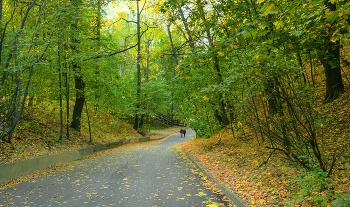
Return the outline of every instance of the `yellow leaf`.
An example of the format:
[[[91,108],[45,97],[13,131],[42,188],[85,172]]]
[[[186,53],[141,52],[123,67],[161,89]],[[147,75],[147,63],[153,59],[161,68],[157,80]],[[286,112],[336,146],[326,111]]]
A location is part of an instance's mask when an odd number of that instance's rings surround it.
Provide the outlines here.
[[[264,4],[265,11],[264,12],[265,17],[266,16],[271,13],[272,9],[273,9],[274,5],[272,2],[270,5],[269,3],[266,7]]]
[[[340,39],[336,36],[333,36],[331,40],[334,44],[336,42]]]
[[[209,100],[208,96],[206,95],[204,96],[203,97],[204,100]]]
[[[276,21],[273,23],[276,28],[280,28],[283,24],[283,22],[281,21]]]
[[[219,207],[221,205],[217,203],[212,203],[205,206],[208,207]]]
[[[216,53],[221,57],[225,55],[223,52],[219,51],[219,52]]]
[[[187,193],[186,196],[189,196],[187,197],[193,196],[189,193]]]

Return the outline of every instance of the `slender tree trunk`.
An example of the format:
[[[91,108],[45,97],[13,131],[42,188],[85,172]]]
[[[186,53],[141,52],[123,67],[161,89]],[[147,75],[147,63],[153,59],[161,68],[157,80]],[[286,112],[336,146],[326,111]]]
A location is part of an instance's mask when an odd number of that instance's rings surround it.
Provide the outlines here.
[[[85,103],[85,106],[88,123],[89,134],[89,138],[91,138],[89,140],[91,144],[92,141],[92,132],[91,127],[90,118],[88,110],[87,101],[83,102]]]
[[[303,64],[300,52],[298,50],[297,55],[297,57],[299,64],[301,70],[303,68]],[[307,80],[304,72],[302,72],[302,73],[304,84],[307,84],[308,81]],[[299,78],[299,73],[298,76]]]
[[[102,4],[102,0],[98,0],[97,3],[96,22],[96,37],[97,45],[96,43],[97,48],[96,48],[98,55],[100,55],[101,45],[101,30],[102,24],[101,26],[102,17],[101,10]],[[94,97],[95,97],[95,101],[94,105],[95,113],[96,114],[99,107],[99,101],[100,95],[98,91],[98,90],[100,87],[99,80],[98,82],[98,77],[100,74],[100,64],[97,64],[95,70],[95,80],[98,85],[96,87],[97,90]],[[98,58],[97,62],[100,61]]]
[[[69,78],[68,71],[66,72],[64,73],[65,79],[66,96],[65,99],[66,97],[66,138],[69,139],[70,139],[70,131],[69,126],[70,110],[70,106],[69,108],[70,102],[70,89]],[[69,68],[70,67],[66,67],[67,69],[68,70]]]
[[[312,85],[315,86],[314,74],[313,69],[313,62],[310,50],[308,54],[309,55],[309,59],[310,69],[310,74],[312,82]]]
[[[59,136],[59,140],[62,140],[63,132],[63,108],[62,91],[62,81],[61,64],[61,53],[60,49],[61,45],[60,38],[60,33],[58,30],[57,52],[57,66],[58,70],[59,92],[59,107],[60,107],[59,111],[60,125]]]
[[[173,72],[173,78],[177,77],[176,76],[176,69],[175,69],[178,64],[178,59],[176,54],[176,50],[173,41],[170,26],[172,25],[168,24],[167,25],[167,30],[172,51],[172,55],[174,63],[175,64],[173,68],[172,66]],[[171,110],[172,126],[174,123],[174,93],[172,90],[171,94],[172,102],[171,106]]]
[[[146,43],[146,52],[147,56],[146,61],[146,67],[144,69],[144,75],[145,81],[143,82],[148,83],[149,81],[149,73],[150,57],[150,45],[152,41],[152,39],[148,39]]]
[[[141,56],[140,51],[141,53],[141,47],[140,42],[141,44],[140,23],[140,16],[139,5],[139,1],[136,1],[137,5],[137,37],[138,41],[137,52],[137,97],[136,110],[134,124],[133,128],[136,130],[139,128],[139,117],[140,103],[141,85],[141,66],[140,64],[141,60]]]

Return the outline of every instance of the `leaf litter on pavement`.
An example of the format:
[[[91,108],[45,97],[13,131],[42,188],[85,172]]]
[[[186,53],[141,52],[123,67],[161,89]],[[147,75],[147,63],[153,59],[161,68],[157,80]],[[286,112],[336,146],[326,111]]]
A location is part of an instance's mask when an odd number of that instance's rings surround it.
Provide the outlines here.
[[[16,188],[16,185],[20,183],[25,181],[30,182],[36,182],[36,178],[44,176],[50,176],[56,173],[60,174],[67,173],[67,171],[75,172],[74,168],[77,168],[78,165],[80,169],[79,173],[70,174],[70,176],[65,178],[55,178],[56,182],[65,182],[64,180],[70,183],[71,186],[82,187],[87,189],[91,188],[92,183],[92,179],[88,176],[86,172],[91,171],[100,171],[102,177],[104,169],[97,163],[94,164],[93,167],[89,166],[85,166],[79,161],[73,161],[68,163],[56,164],[44,170],[41,170],[26,176],[22,176],[18,178],[13,179],[7,182],[2,183],[1,188],[3,190],[7,188]],[[201,197],[207,196],[203,189],[197,186],[199,192],[192,194],[188,192],[183,187],[179,186],[178,189],[180,191],[184,191],[183,197],[178,197],[179,200],[184,200],[188,197],[196,196]],[[80,160],[91,160],[91,162],[97,158],[116,149],[111,149],[109,150],[101,151],[92,155],[83,158]],[[224,203],[218,203],[214,200],[208,199],[202,205],[209,206],[224,206]],[[146,146],[152,143],[134,143],[132,144],[126,145],[119,147],[119,149],[126,148],[132,148],[138,146]],[[98,196],[96,191],[93,189],[90,191],[84,193],[85,197],[90,200]],[[182,178],[182,183],[186,184],[187,182],[196,178],[190,176],[186,176]],[[130,188],[128,181],[129,180],[128,176],[123,178],[124,183],[122,183],[126,188]],[[100,183],[100,190],[107,189],[109,188],[109,183]],[[155,191],[151,196],[153,200],[154,199],[159,199],[158,195]],[[206,179],[201,175],[203,183],[208,183],[208,179]],[[199,175],[200,173],[194,169],[192,169],[193,173]],[[168,194],[168,198],[174,196],[170,191]],[[180,162],[178,167],[177,163],[174,167],[182,168]],[[104,195],[107,200],[108,198],[114,195]],[[160,178],[164,177],[161,173],[158,177]],[[212,185],[207,184],[208,189]],[[128,200],[128,197],[124,197],[124,200]],[[170,134],[174,133],[173,131],[169,131]],[[12,201],[7,201],[8,205]],[[86,201],[86,205],[90,202]],[[79,189],[75,191],[80,192]],[[147,147],[144,149],[149,150]],[[216,193],[220,193],[217,190]],[[54,200],[57,197],[53,197]],[[77,197],[72,199],[78,199]]]

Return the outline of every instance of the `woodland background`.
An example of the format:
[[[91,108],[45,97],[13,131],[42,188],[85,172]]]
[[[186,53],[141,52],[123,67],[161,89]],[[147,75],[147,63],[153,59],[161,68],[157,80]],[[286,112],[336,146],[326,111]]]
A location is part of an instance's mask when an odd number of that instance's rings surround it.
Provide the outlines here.
[[[350,173],[349,128],[349,43],[350,3],[345,0],[315,0],[295,1],[259,0],[210,0],[206,1],[194,0],[142,1],[60,0],[0,1],[0,63],[1,67],[0,88],[0,155],[3,163],[54,152],[57,147],[79,146],[84,139],[84,144],[102,142],[114,137],[139,135],[160,126],[159,117],[169,117],[174,120],[184,120],[197,134],[197,138],[182,148],[194,153],[203,161],[212,158],[232,170],[224,174],[232,179],[239,173],[243,174],[241,180],[268,186],[263,170],[264,166],[274,166],[273,170],[265,173],[268,178],[285,179],[280,186],[272,186],[266,190],[266,195],[248,196],[245,200],[252,205],[278,205],[349,206]],[[32,149],[34,145],[42,147],[41,152],[23,153]],[[241,172],[254,172],[253,178]],[[246,171],[237,171],[243,167],[247,167]],[[295,177],[284,177],[285,173]],[[201,152],[208,157],[200,157]],[[277,192],[289,192],[282,195]]]

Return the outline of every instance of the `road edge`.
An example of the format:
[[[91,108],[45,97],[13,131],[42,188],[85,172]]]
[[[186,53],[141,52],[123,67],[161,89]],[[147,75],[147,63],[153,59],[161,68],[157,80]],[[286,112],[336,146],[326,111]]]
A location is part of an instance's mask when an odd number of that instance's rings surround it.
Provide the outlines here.
[[[78,149],[68,151],[50,155],[42,156],[30,159],[18,161],[12,163],[0,164],[0,184],[15,178],[30,174],[36,171],[45,169],[55,164],[68,162],[80,159],[84,157],[95,153],[101,151],[118,147],[126,144],[138,142],[144,142],[156,140],[148,137],[128,138],[122,138],[118,140],[94,145],[89,147]],[[165,138],[166,137],[158,137],[157,140]]]
[[[216,180],[216,179],[203,168],[199,162],[192,157],[189,153],[185,152],[185,153],[187,157],[200,171],[214,183],[218,186],[219,189],[223,192],[226,197],[230,199],[233,203],[239,207],[248,207],[247,205],[243,203],[239,196],[234,193],[224,185]]]

